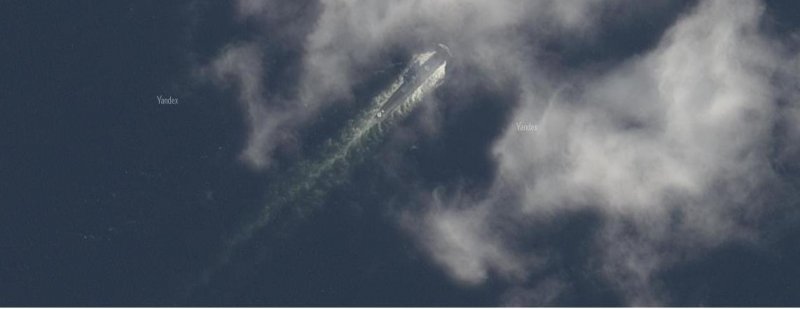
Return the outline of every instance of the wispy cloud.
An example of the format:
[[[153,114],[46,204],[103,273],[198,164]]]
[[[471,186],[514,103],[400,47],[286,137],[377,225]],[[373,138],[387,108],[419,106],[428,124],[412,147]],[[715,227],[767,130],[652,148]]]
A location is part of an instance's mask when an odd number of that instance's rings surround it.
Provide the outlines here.
[[[518,212],[524,217],[545,217],[572,210],[587,209],[601,213],[605,218],[603,230],[595,239],[597,258],[601,263],[600,273],[633,304],[652,304],[665,300],[655,287],[657,271],[681,258],[735,239],[753,239],[752,227],[764,205],[754,202],[754,197],[773,176],[769,155],[773,139],[771,132],[781,108],[778,104],[780,89],[774,85],[775,72],[788,60],[773,47],[777,44],[759,31],[759,23],[764,9],[755,2],[718,2],[704,2],[674,24],[655,49],[625,62],[603,74],[582,78],[565,88],[524,92],[519,109],[493,150],[499,166],[499,176],[493,191],[496,195],[511,191],[520,201]],[[461,235],[484,235],[493,224],[484,213],[503,209],[480,200],[469,206],[460,205],[449,212],[430,212],[423,215],[429,223],[453,225],[451,218],[463,216],[462,222],[474,230]],[[456,270],[465,258],[449,259],[440,251],[453,249],[438,242],[466,243],[461,236],[455,238],[445,231],[430,251],[434,258]],[[487,241],[475,238],[483,246],[472,251],[515,257],[520,253],[502,246],[503,238]],[[484,269],[499,269],[520,262],[513,258],[504,262],[488,259],[483,269],[473,268],[473,276],[483,276]],[[514,130],[513,122],[539,122],[535,134]],[[472,278],[463,271],[453,271],[456,278]],[[547,80],[549,76],[533,76],[529,80]]]
[[[593,211],[603,218],[602,228],[591,239],[597,273],[632,304],[651,304],[668,301],[657,288],[657,272],[680,260],[734,240],[753,240],[763,204],[756,201],[768,181],[776,177],[771,168],[774,125],[787,123],[789,138],[798,139],[797,84],[798,58],[760,27],[764,8],[754,1],[710,1],[701,3],[676,20],[654,48],[600,71],[569,67],[547,55],[546,44],[567,44],[596,39],[609,17],[654,14],[663,3],[655,1],[646,8],[625,2],[567,1],[324,1],[305,22],[308,31],[285,20],[279,23],[300,41],[302,59],[295,92],[289,96],[274,97],[267,89],[267,57],[262,43],[270,38],[230,43],[205,71],[221,85],[234,84],[249,125],[249,141],[241,156],[255,168],[266,168],[275,149],[282,146],[280,135],[308,124],[323,106],[351,98],[353,85],[369,77],[363,72],[395,50],[412,52],[439,42],[449,45],[459,65],[471,68],[477,74],[448,76],[451,88],[466,87],[477,80],[490,86],[512,86],[519,99],[505,130],[492,147],[498,174],[485,199],[461,190],[450,196],[432,192],[420,200],[426,211],[404,213],[402,223],[434,261],[461,283],[477,285],[494,276],[512,284],[506,300],[509,304],[547,303],[568,289],[569,283],[559,277],[532,284],[526,282],[545,267],[551,257],[547,252],[521,249],[515,240],[518,236],[536,232],[532,223],[575,211]],[[303,10],[271,7],[280,4],[241,0],[238,13],[241,19],[279,19],[277,12]],[[536,123],[536,131],[516,131],[517,122]],[[788,142],[782,160],[799,155]]]
[[[483,1],[408,1],[386,2],[362,1],[324,1],[318,11],[314,5],[253,1],[241,1],[237,3],[236,17],[241,21],[261,25],[264,30],[250,41],[232,41],[203,72],[221,85],[236,86],[250,127],[248,144],[241,157],[256,169],[267,168],[275,149],[282,146],[278,134],[287,134],[305,125],[326,105],[352,99],[352,87],[370,76],[363,73],[395,50],[404,50],[411,54],[441,41],[470,56],[462,58],[494,73],[486,75],[499,81],[514,76],[524,76],[519,72],[526,69],[519,59],[529,51],[524,38],[514,35],[524,33],[525,29],[513,30],[517,26],[523,26],[532,18],[539,20],[537,31],[553,36],[566,30],[577,32],[588,32],[591,28],[589,9],[598,5],[596,0],[578,3],[506,1],[488,3]],[[300,41],[297,51],[302,57],[297,84],[291,86],[295,91],[288,97],[275,98],[264,86],[268,84],[268,68],[264,67],[271,61],[267,42],[283,41]],[[303,17],[292,21],[286,16]]]

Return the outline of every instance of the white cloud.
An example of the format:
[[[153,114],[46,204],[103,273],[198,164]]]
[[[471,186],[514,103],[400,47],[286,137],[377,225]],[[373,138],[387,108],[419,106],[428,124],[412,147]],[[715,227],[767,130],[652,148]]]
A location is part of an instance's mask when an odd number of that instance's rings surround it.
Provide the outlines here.
[[[768,155],[777,106],[776,91],[770,79],[783,60],[773,48],[775,44],[761,34],[758,27],[763,8],[755,2],[729,2],[702,2],[689,14],[676,22],[655,49],[642,56],[633,58],[604,74],[586,77],[570,86],[552,90],[523,92],[522,104],[493,150],[499,166],[499,176],[493,190],[498,194],[510,190],[521,198],[521,208],[529,217],[545,217],[571,210],[588,209],[604,214],[606,221],[602,235],[597,235],[596,246],[602,275],[634,304],[650,304],[662,301],[653,281],[654,274],[679,257],[698,252],[733,239],[751,239],[751,215],[757,216],[762,205],[751,203],[751,195],[759,191],[764,180],[772,176]],[[486,207],[479,201],[473,206],[460,205],[457,209],[475,227],[492,225],[479,221],[491,216],[471,216],[472,211]],[[515,131],[514,123],[519,122],[539,122],[536,133]],[[549,77],[535,76],[527,80],[538,81]],[[460,215],[447,213],[449,219]],[[510,257],[517,252],[505,252]]]
[[[229,46],[207,67],[203,69],[203,73],[208,76],[218,85],[226,87],[236,87],[239,93],[238,98],[246,116],[246,121],[249,129],[248,138],[249,142],[242,154],[243,159],[257,168],[267,166],[268,158],[265,154],[270,153],[277,143],[273,139],[272,133],[279,122],[270,119],[271,115],[264,95],[263,62],[261,48],[251,43],[236,43]]]
[[[665,37],[658,48],[642,58],[632,60],[607,74],[580,85],[580,94],[571,98],[556,99],[544,113],[536,135],[516,132],[511,128],[495,148],[504,177],[526,184],[530,210],[600,202],[607,210],[624,212],[655,211],[671,197],[699,197],[710,189],[717,178],[757,177],[758,173],[749,173],[763,164],[764,157],[760,145],[769,141],[768,133],[774,106],[768,78],[776,60],[754,31],[759,9],[751,5],[704,4],[691,16],[680,21]],[[523,110],[514,121],[537,121]]]
[[[322,1],[320,12],[310,33],[304,33],[300,24],[308,21],[291,20],[287,16],[306,16],[300,13],[307,6],[243,0],[238,2],[236,13],[240,21],[258,20],[264,28],[265,41],[285,39],[289,36],[304,36],[302,72],[293,97],[276,99],[263,86],[267,70],[262,69],[266,62],[264,44],[258,37],[251,42],[235,42],[224,49],[210,65],[211,75],[222,85],[233,79],[240,93],[239,100],[243,103],[250,128],[248,144],[242,155],[243,159],[257,169],[267,167],[275,150],[281,146],[279,134],[288,134],[305,125],[327,104],[352,101],[352,86],[369,77],[366,71],[385,61],[388,52],[399,49],[414,52],[440,42],[448,43],[453,50],[470,55],[464,58],[492,73],[486,75],[499,81],[513,77],[525,76],[520,72],[526,69],[520,58],[531,51],[526,45],[525,38],[515,35],[531,29],[514,29],[535,19],[536,29],[546,35],[556,36],[564,31],[589,32],[592,18],[589,11],[598,1],[591,1],[566,3],[546,1],[537,2],[519,1],[405,1],[387,2],[365,1]],[[285,33],[274,29],[281,26]]]
[[[499,172],[488,199],[472,199],[463,191],[451,197],[436,196],[423,201],[430,210],[406,214],[404,223],[432,258],[459,282],[477,285],[493,275],[521,285],[544,265],[543,254],[520,250],[514,243],[514,234],[535,233],[528,223],[576,210],[596,211],[606,219],[602,231],[594,238],[598,271],[634,304],[650,304],[664,301],[654,282],[655,273],[678,259],[734,239],[752,238],[750,217],[766,206],[751,202],[751,195],[761,189],[762,181],[772,176],[767,151],[772,143],[771,130],[782,110],[776,103],[778,91],[786,92],[786,83],[777,90],[773,78],[787,55],[774,49],[779,43],[763,35],[758,28],[764,8],[752,1],[705,1],[677,20],[654,49],[601,73],[562,74],[541,56],[542,42],[591,39],[599,29],[604,8],[616,15],[653,13],[638,7],[626,12],[626,3],[581,1],[324,1],[312,30],[304,38],[302,68],[296,96],[274,105],[264,86],[264,57],[259,43],[236,43],[225,49],[209,67],[215,79],[223,84],[234,80],[250,127],[248,144],[242,156],[255,167],[267,166],[273,151],[281,145],[279,134],[305,125],[324,105],[352,99],[352,86],[368,76],[364,72],[398,49],[412,52],[439,41],[450,46],[461,65],[475,68],[478,76],[447,76],[451,85],[468,85],[477,78],[494,86],[517,84],[520,98],[508,127],[492,148]],[[551,301],[565,288],[561,280],[533,289],[517,286],[508,295],[508,303]],[[239,17],[273,18],[279,11],[260,2],[240,1]],[[516,121],[538,123],[538,132],[515,131]],[[797,78],[796,71],[789,70],[781,79]],[[796,111],[780,117],[800,117]]]
[[[427,208],[422,217],[407,213],[403,225],[415,235],[425,249],[431,253],[433,260],[441,265],[460,282],[470,285],[480,284],[491,275],[496,275],[512,281],[524,280],[530,269],[541,267],[545,260],[538,256],[525,256],[508,249],[500,225],[503,220],[496,217],[493,211],[497,208],[491,202],[485,201],[480,205],[463,209],[457,208],[464,204],[473,205],[472,199],[460,192],[455,200],[443,201],[439,191],[435,191],[429,199],[423,202]]]

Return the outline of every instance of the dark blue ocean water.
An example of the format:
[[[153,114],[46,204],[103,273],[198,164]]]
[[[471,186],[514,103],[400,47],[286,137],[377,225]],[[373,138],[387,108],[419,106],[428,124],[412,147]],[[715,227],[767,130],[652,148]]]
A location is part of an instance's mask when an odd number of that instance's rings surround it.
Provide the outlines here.
[[[291,234],[253,239],[252,247],[267,253],[245,276],[224,277],[188,297],[185,290],[214,259],[225,236],[249,213],[263,205],[265,188],[275,177],[250,170],[236,158],[244,146],[246,127],[234,94],[193,77],[192,70],[213,58],[227,42],[252,38],[255,25],[235,22],[230,4],[176,1],[99,2],[95,1],[7,1],[0,4],[0,91],[2,151],[0,155],[0,305],[493,305],[499,302],[507,284],[495,279],[474,288],[457,284],[427,258],[397,224],[396,211],[413,201],[408,195],[418,186],[434,188],[461,182],[479,191],[489,185],[496,169],[487,151],[511,112],[510,105],[495,103],[514,100],[514,95],[476,85],[467,93],[445,85],[435,94],[442,99],[466,102],[457,112],[448,112],[440,135],[416,140],[414,147],[398,154],[411,167],[392,175],[380,174],[382,152],[353,170],[350,180],[330,193],[321,210],[302,220]],[[727,247],[664,274],[663,286],[677,305],[797,305],[800,301],[800,276],[797,221],[776,221],[776,229],[762,248]],[[585,267],[588,261],[587,239],[601,222],[593,213],[578,213],[555,221],[540,234],[565,257],[550,273],[569,279],[572,285],[559,302],[565,305],[620,305],[621,299]],[[678,4],[662,17],[635,29],[623,25],[613,29],[590,46],[550,46],[558,61],[577,67],[614,63],[649,48],[683,8]],[[298,66],[298,42],[265,42],[278,60],[273,91],[279,92],[298,78],[292,68]],[[778,1],[769,3],[779,32],[797,28],[798,5]],[[179,97],[180,105],[157,105],[158,95]],[[449,74],[471,74],[456,58]],[[316,7],[311,3],[302,13],[314,17]],[[335,127],[336,115],[330,124],[319,124],[320,131]],[[281,162],[288,165],[294,160],[287,154]],[[787,173],[796,173],[796,166],[787,166]],[[309,136],[308,144],[320,140]]]

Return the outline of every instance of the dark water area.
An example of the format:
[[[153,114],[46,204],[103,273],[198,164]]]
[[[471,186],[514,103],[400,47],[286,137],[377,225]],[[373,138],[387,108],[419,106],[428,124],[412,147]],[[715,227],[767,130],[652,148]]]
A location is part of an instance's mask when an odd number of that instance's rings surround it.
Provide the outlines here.
[[[27,13],[12,18],[11,32],[20,50],[9,73],[13,92],[4,94],[4,100],[22,102],[4,114],[14,150],[4,166],[6,189],[14,194],[6,195],[2,229],[2,276],[7,284],[0,290],[0,302],[7,305],[74,305],[279,304],[490,304],[486,296],[453,286],[442,271],[426,262],[387,218],[379,218],[377,212],[354,214],[347,205],[357,202],[349,193],[327,202],[322,212],[301,223],[298,233],[276,241],[282,247],[269,250],[268,258],[232,290],[225,286],[208,294],[221,297],[181,299],[181,292],[217,255],[224,237],[243,220],[242,216],[262,205],[268,178],[248,170],[237,158],[245,143],[246,126],[233,92],[216,90],[191,75],[195,65],[208,62],[231,37],[247,37],[247,29],[229,21],[233,10],[228,5],[187,3],[138,2],[133,4],[82,2],[14,2],[17,11]],[[329,112],[329,126],[315,129],[331,133],[351,112]],[[180,98],[180,104],[169,106],[156,104],[158,95]],[[358,203],[381,205],[381,196],[367,195]],[[291,51],[282,50],[285,65],[293,65]],[[375,86],[368,84],[357,94],[366,98]],[[189,18],[190,25],[182,17],[200,12],[201,17]],[[323,140],[310,138],[309,145]]]
[[[289,234],[262,232],[248,244],[246,251],[262,257],[237,273],[219,275],[220,280],[187,297],[186,289],[197,282],[198,274],[214,263],[227,236],[266,202],[266,192],[294,162],[312,155],[320,144],[336,134],[401,67],[407,53],[387,54],[386,60],[366,69],[377,73],[354,88],[355,102],[330,104],[317,121],[295,133],[303,146],[300,152],[282,154],[278,172],[254,172],[239,160],[248,128],[234,89],[219,89],[196,75],[196,68],[214,58],[227,43],[253,38],[258,21],[236,22],[231,4],[187,1],[138,1],[133,3],[86,1],[9,1],[0,10],[0,52],[6,56],[1,65],[0,95],[3,150],[0,160],[0,305],[37,306],[257,305],[488,306],[499,304],[509,284],[495,280],[476,286],[457,284],[421,250],[397,222],[399,212],[420,209],[418,197],[411,195],[418,188],[467,188],[486,193],[497,171],[489,150],[511,115],[517,94],[489,87],[470,87],[470,92],[447,82],[425,103],[447,115],[439,132],[399,142],[395,133],[387,133],[387,142],[400,143],[405,151],[390,153],[380,145],[369,159],[353,169],[343,185],[333,189],[316,212],[299,220]],[[763,248],[727,247],[664,273],[662,284],[677,305],[800,304],[797,221],[786,220]],[[562,257],[552,269],[522,284],[533,285],[537,279],[555,275],[573,283],[557,303],[570,306],[623,304],[620,297],[583,265],[591,264],[587,241],[603,222],[595,213],[576,213],[551,223],[537,238],[519,240],[532,251],[545,246]],[[639,29],[620,26],[609,34],[611,45],[547,47],[561,55],[555,62],[585,65],[606,59],[609,64],[645,50],[684,8],[678,4],[668,6],[669,13]],[[266,49],[271,55],[269,88],[280,98],[291,98],[295,92],[302,42],[289,40]],[[313,21],[319,8],[312,2],[299,7],[296,17]],[[421,119],[419,110],[397,125],[400,132]],[[474,74],[455,59],[447,74]],[[781,4],[777,14],[787,21],[798,7]],[[156,96],[180,98],[179,105],[159,105]],[[288,27],[289,22],[271,26]]]

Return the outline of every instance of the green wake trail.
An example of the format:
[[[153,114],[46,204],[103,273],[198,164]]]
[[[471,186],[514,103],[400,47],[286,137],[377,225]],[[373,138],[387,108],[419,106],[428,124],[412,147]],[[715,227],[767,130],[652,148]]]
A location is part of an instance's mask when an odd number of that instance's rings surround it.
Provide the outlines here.
[[[232,278],[247,274],[250,268],[263,260],[268,251],[249,248],[248,244],[263,233],[286,234],[303,218],[310,216],[324,204],[326,197],[330,191],[348,180],[348,174],[372,154],[374,149],[383,141],[385,132],[406,116],[433,90],[443,81],[445,73],[444,63],[411,93],[402,97],[403,101],[397,111],[388,115],[382,115],[382,109],[390,99],[398,99],[393,97],[405,82],[404,78],[411,65],[407,67],[356,116],[350,120],[337,137],[325,143],[320,155],[311,160],[303,160],[285,173],[287,177],[280,179],[268,188],[266,203],[252,216],[247,218],[225,241],[217,262],[203,272],[199,281],[190,290],[190,296],[196,288],[208,286],[214,277],[226,273]],[[431,54],[421,53],[412,57],[412,63]]]

